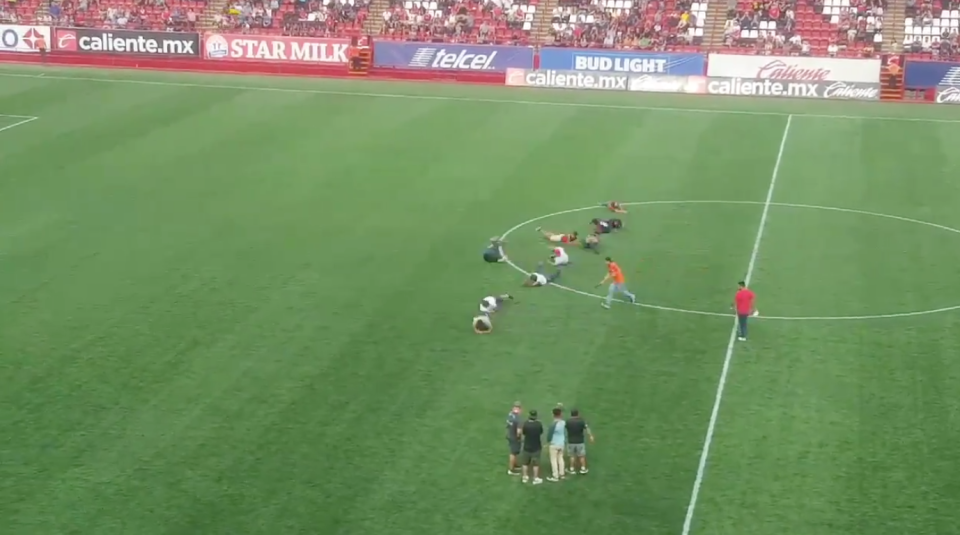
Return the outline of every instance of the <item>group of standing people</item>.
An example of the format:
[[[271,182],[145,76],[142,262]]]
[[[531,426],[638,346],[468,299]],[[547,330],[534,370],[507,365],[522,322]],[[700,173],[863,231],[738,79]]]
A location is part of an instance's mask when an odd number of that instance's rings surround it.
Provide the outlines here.
[[[506,419],[506,437],[509,448],[509,460],[507,474],[515,476],[520,475],[522,483],[543,484],[540,469],[545,432],[551,471],[546,481],[557,482],[564,480],[568,475],[587,474],[586,441],[594,442],[594,435],[577,408],[571,409],[569,417],[565,417],[563,406],[559,405],[552,410],[552,419],[545,429],[544,424],[540,421],[536,410],[530,410],[526,420],[522,420],[522,408],[519,400],[513,406]]]

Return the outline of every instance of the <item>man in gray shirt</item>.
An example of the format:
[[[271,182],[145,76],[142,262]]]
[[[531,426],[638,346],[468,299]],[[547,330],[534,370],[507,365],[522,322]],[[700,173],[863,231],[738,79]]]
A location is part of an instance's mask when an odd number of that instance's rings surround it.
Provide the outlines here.
[[[521,408],[520,402],[516,401],[507,416],[506,423],[506,437],[509,449],[508,474],[515,476],[521,474],[517,467],[517,457],[520,453],[521,446],[520,437],[520,427],[522,422],[520,418]]]

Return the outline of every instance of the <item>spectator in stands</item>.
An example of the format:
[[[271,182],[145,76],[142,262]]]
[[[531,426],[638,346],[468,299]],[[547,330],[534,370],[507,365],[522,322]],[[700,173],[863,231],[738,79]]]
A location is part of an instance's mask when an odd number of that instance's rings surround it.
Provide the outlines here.
[[[741,28],[738,20],[734,17],[726,21],[724,28],[724,44],[727,46],[736,46],[740,34]]]
[[[831,40],[827,48],[827,52],[830,57],[837,57],[839,50],[839,46],[835,41]]]
[[[493,33],[494,31],[488,20],[483,20],[479,28],[478,39],[480,43],[488,43],[492,42],[493,38]]]

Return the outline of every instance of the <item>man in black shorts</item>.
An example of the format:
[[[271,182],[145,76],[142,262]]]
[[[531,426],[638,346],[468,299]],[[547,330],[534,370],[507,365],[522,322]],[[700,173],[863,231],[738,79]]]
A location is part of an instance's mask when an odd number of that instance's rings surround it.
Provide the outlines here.
[[[567,447],[570,460],[568,468],[568,474],[578,474],[577,465],[579,459],[579,474],[588,474],[586,458],[586,453],[585,438],[588,438],[592,444],[595,439],[589,427],[585,421],[580,415],[578,409],[572,409],[570,413],[572,415],[566,420],[567,442]]]
[[[509,449],[508,475],[519,475],[520,473],[517,469],[517,457],[520,453],[521,448],[520,437],[520,421],[521,403],[516,401],[506,419],[506,437]]]
[[[533,478],[532,483],[535,485],[542,484],[543,480],[539,476],[539,462],[541,457],[543,428],[542,424],[537,418],[537,410],[531,410],[528,418],[521,428],[522,448],[520,455],[520,461],[522,469],[522,482],[527,483],[529,480],[528,468],[532,466],[533,472]]]

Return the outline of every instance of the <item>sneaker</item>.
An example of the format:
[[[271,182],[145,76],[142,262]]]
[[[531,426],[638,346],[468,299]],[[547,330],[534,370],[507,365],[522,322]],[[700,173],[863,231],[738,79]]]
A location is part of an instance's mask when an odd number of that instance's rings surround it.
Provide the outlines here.
[[[577,471],[575,469],[571,468],[569,469],[567,469],[567,474],[570,475],[576,475]]]
[[[634,295],[630,295],[632,296],[629,296],[629,299],[632,304],[635,304],[636,302],[636,298]]]
[[[543,479],[539,478],[535,478],[532,483],[534,485],[538,485],[543,483]]]
[[[745,341],[748,340],[744,337],[738,337],[738,341]]]
[[[507,473],[508,475],[515,476],[521,475],[521,473],[520,471],[512,470],[508,470]]]
[[[610,309],[610,305],[605,302],[601,302],[601,306],[606,309]]]
[[[586,468],[581,468],[579,472],[581,474],[586,474],[590,471]]]
[[[560,480],[556,477],[551,477],[553,476],[546,478],[547,481],[552,482],[557,482]]]
[[[529,481],[529,477],[525,476],[523,476],[521,481],[525,484],[526,483]]]

